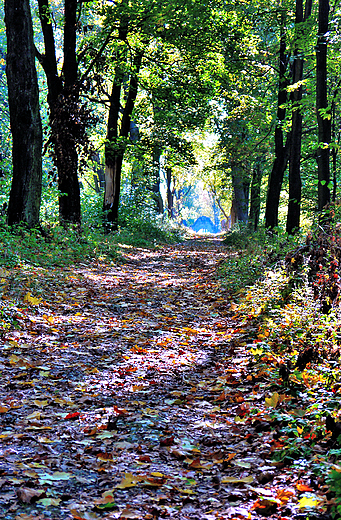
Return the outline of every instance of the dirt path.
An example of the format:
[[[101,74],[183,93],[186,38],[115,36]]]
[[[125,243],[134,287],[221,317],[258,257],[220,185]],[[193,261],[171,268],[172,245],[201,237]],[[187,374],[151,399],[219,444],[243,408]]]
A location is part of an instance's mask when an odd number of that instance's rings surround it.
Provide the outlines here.
[[[25,520],[121,518],[138,519],[255,519],[264,516],[275,518],[293,517],[288,505],[291,498],[291,473],[279,471],[271,457],[273,439],[265,420],[246,421],[244,416],[264,395],[258,393],[248,373],[242,332],[229,312],[228,298],[215,279],[216,265],[228,255],[220,242],[190,241],[183,245],[154,251],[125,249],[125,263],[118,265],[80,266],[73,270],[37,271],[26,276],[38,278],[45,291],[42,299],[24,289],[27,310],[18,309],[21,330],[7,332],[1,341],[1,369],[0,418],[2,423],[0,457],[0,518]]]

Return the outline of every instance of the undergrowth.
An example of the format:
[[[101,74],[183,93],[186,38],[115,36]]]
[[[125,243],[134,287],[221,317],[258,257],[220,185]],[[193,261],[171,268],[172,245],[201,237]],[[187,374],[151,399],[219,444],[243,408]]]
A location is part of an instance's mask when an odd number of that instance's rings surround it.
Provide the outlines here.
[[[235,319],[245,327],[245,342],[255,385],[265,385],[269,392],[270,420],[273,428],[274,444],[271,451],[275,461],[286,465],[299,464],[305,476],[310,478],[312,492],[316,481],[327,483],[325,493],[329,498],[315,497],[311,504],[319,504],[324,511],[330,510],[333,518],[341,518],[341,412],[340,408],[341,378],[340,362],[341,328],[339,303],[341,288],[339,263],[341,259],[341,226],[337,215],[323,227],[319,226],[305,237],[299,236],[292,239],[280,234],[268,235],[263,231],[251,235],[245,230],[238,234],[230,233],[227,237],[226,244],[231,247],[232,258],[219,269],[222,281],[232,293],[235,302],[231,306]]]
[[[104,233],[102,228],[91,226],[84,226],[81,232],[71,227],[67,229],[57,225],[46,227],[42,230],[38,229],[29,230],[24,227],[18,227],[11,229],[3,225],[0,229],[0,266],[11,268],[17,267],[27,264],[35,266],[65,266],[87,261],[91,259],[98,259],[102,261],[118,260],[120,256],[120,245],[124,244],[142,247],[154,247],[160,243],[172,243],[180,241],[182,237],[177,229],[166,224],[147,221],[141,218],[130,222],[128,226],[119,228],[118,232]]]

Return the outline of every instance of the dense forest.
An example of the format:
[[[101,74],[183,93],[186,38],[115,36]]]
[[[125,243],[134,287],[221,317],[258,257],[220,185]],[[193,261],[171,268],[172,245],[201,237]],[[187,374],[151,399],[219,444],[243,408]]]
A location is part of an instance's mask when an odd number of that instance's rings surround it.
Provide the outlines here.
[[[79,225],[88,221],[91,205],[93,216],[109,230],[116,230],[125,220],[124,207],[135,208],[137,213],[158,214],[180,222],[200,216],[191,210],[198,195],[197,188],[202,185],[221,220],[231,218],[256,229],[259,221],[272,230],[282,225],[290,235],[313,221],[317,213],[337,198],[339,159],[340,113],[339,109],[340,23],[338,2],[321,1],[193,2],[120,1],[13,1],[5,1],[5,24],[2,28],[1,52],[2,56],[2,205],[10,226],[25,222],[30,228],[48,220]]]
[[[0,371],[0,517],[9,520],[109,520],[118,519],[235,520],[269,518],[273,520],[341,519],[341,311],[341,216],[340,189],[341,3],[335,0],[1,0],[3,15],[0,22]]]

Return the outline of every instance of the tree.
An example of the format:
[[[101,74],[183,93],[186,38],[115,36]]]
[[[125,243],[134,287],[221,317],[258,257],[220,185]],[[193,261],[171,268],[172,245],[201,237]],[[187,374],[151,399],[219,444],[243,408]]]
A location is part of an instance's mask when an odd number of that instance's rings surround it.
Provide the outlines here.
[[[197,64],[199,60],[203,61],[202,54],[198,51],[198,47],[203,48],[203,43],[195,42],[195,37],[203,28],[202,24],[208,25],[205,17],[210,16],[211,5],[195,5],[191,2],[165,2],[162,8],[149,0],[145,0],[137,5],[123,0],[108,9],[106,24],[114,28],[115,35],[112,46],[108,51],[109,62],[114,65],[111,93],[109,97],[110,102],[105,151],[106,175],[106,185],[103,208],[107,225],[117,230],[118,222],[121,180],[123,160],[128,147],[133,143],[130,134],[131,122],[140,85],[149,93],[152,105],[159,109],[160,100],[158,88],[147,79],[150,74],[146,70],[152,71],[151,77],[156,78],[156,84],[160,85],[160,79],[172,84],[172,77],[177,66],[177,61],[184,63],[190,54],[193,59],[193,63]],[[155,198],[159,200],[158,186],[157,157],[163,151],[157,138],[154,144],[154,156],[150,186]],[[187,99],[194,86],[182,94]],[[105,63],[106,74],[112,69]],[[177,90],[173,97],[181,97]],[[184,76],[180,80],[184,85]]]
[[[35,65],[35,52],[34,48],[32,23],[29,0],[5,0],[5,12],[7,43],[7,76],[11,129],[13,141],[12,153],[13,169],[13,176],[8,209],[8,224],[13,225],[22,222],[31,227],[38,225],[41,199],[42,161],[42,129],[39,108],[39,99],[37,77]]]
[[[318,176],[318,210],[321,211],[330,201],[330,189],[329,185],[330,175],[330,167],[329,163],[331,134],[331,114],[328,108],[327,85],[327,52],[328,36],[329,14],[329,0],[319,0],[318,31],[318,38],[316,52],[316,106],[318,126],[318,150],[317,154]]]
[[[279,7],[279,15],[280,19],[279,24],[280,32],[279,43],[278,76],[277,118],[275,129],[275,159],[269,176],[265,215],[265,228],[275,229],[278,225],[278,214],[281,190],[285,171],[287,166],[289,155],[291,133],[289,132],[285,140],[284,126],[286,115],[287,87],[289,83],[287,76],[287,69],[289,60],[289,56],[287,50],[287,34],[286,21],[287,15],[286,8],[281,5]]]
[[[69,222],[79,224],[81,220],[80,199],[80,192],[78,178],[78,155],[76,147],[76,135],[78,131],[76,124],[79,98],[78,67],[76,52],[77,0],[65,0],[63,36],[63,50],[64,60],[62,73],[58,71],[56,48],[53,26],[53,14],[48,0],[38,0],[39,14],[44,41],[45,50],[44,54],[37,52],[38,58],[46,74],[48,89],[48,103],[50,112],[51,141],[53,148],[54,160],[57,168],[58,176],[59,204],[59,218],[62,223]]]
[[[312,0],[305,0],[305,8],[303,12],[303,0],[296,0],[295,32],[293,74],[293,83],[291,95],[292,107],[292,121],[290,151],[289,164],[289,198],[287,218],[286,231],[291,234],[295,232],[300,226],[301,187],[302,187],[300,170],[301,160],[302,120],[301,104],[302,98],[303,65],[304,61],[303,55],[304,38],[306,34],[304,21],[305,23],[311,15]]]

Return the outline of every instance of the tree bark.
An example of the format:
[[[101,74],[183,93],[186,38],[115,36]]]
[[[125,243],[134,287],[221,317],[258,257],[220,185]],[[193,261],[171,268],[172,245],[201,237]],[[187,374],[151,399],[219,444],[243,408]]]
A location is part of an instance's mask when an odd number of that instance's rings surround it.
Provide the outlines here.
[[[287,91],[288,81],[286,77],[288,58],[286,47],[286,22],[285,24],[286,14],[282,9],[280,23],[280,39],[279,62],[278,94],[277,103],[277,122],[275,130],[275,158],[268,182],[268,186],[265,215],[265,227],[272,229],[278,227],[278,214],[280,198],[280,194],[285,170],[286,170],[289,156],[288,152],[290,141],[290,134],[288,134],[285,145],[284,143],[283,126],[286,115],[285,103],[287,102]]]
[[[252,231],[256,231],[258,227],[260,211],[260,204],[261,186],[262,176],[261,159],[257,159],[253,169],[252,176],[251,187],[250,208],[249,223],[249,227]]]
[[[234,198],[236,206],[237,218],[239,222],[247,223],[248,219],[249,193],[250,183],[250,179],[246,174],[243,167],[233,164],[231,165],[232,175],[232,182],[234,193]]]
[[[153,165],[152,180],[152,184],[151,188],[153,195],[153,199],[155,200],[155,204],[156,210],[158,214],[162,215],[164,210],[163,204],[163,200],[160,191],[160,181],[161,183],[160,174],[160,165],[161,149],[159,145],[155,144],[153,152]]]
[[[105,150],[105,178],[106,182],[103,207],[103,211],[105,216],[105,224],[115,230],[118,228],[118,222],[120,191],[123,159],[127,145],[127,141],[130,129],[130,123],[136,99],[138,87],[138,81],[137,77],[142,63],[143,52],[141,51],[134,56],[129,85],[123,109],[122,117],[120,120],[121,98],[121,94],[126,75],[119,62],[116,70],[111,93],[106,145]]]
[[[166,174],[167,194],[167,207],[168,217],[171,219],[175,218],[174,217],[174,190],[171,189],[172,175],[172,171],[170,167],[166,167]]]
[[[289,164],[289,200],[287,217],[286,230],[290,235],[299,229],[300,223],[301,187],[302,187],[300,170],[301,152],[302,128],[302,116],[301,109],[302,91],[303,67],[304,61],[302,57],[302,52],[299,41],[302,36],[301,31],[305,31],[301,24],[311,15],[312,0],[306,0],[304,13],[303,10],[303,0],[296,0],[296,10],[295,23],[296,27],[294,61],[293,68],[293,83],[296,87],[291,96],[292,104],[292,118],[291,141]]]
[[[81,221],[80,190],[78,178],[78,163],[77,140],[80,125],[77,126],[77,113],[79,109],[79,96],[78,71],[76,45],[77,0],[65,0],[64,33],[63,53],[64,57],[63,70],[61,75],[58,74],[55,43],[49,0],[38,0],[39,13],[44,40],[45,54],[38,56],[46,75],[48,88],[48,101],[50,112],[51,140],[54,152],[54,159],[58,174],[59,206],[59,219],[62,224],[71,223],[79,225]]]
[[[318,138],[319,144],[317,156],[318,174],[318,210],[322,211],[325,206],[330,203],[330,190],[329,186],[330,176],[330,165],[329,161],[330,157],[331,125],[331,114],[325,112],[328,106],[327,85],[327,52],[329,16],[329,0],[319,0],[319,14],[318,39],[316,53],[316,104],[318,128]]]
[[[32,23],[29,0],[5,0],[5,14],[7,41],[7,64],[6,68],[11,128],[13,140],[12,154],[13,164],[13,176],[8,209],[8,224],[13,225],[22,222],[31,227],[38,225],[41,200],[42,160],[42,131],[39,107],[39,98],[35,59]]]

